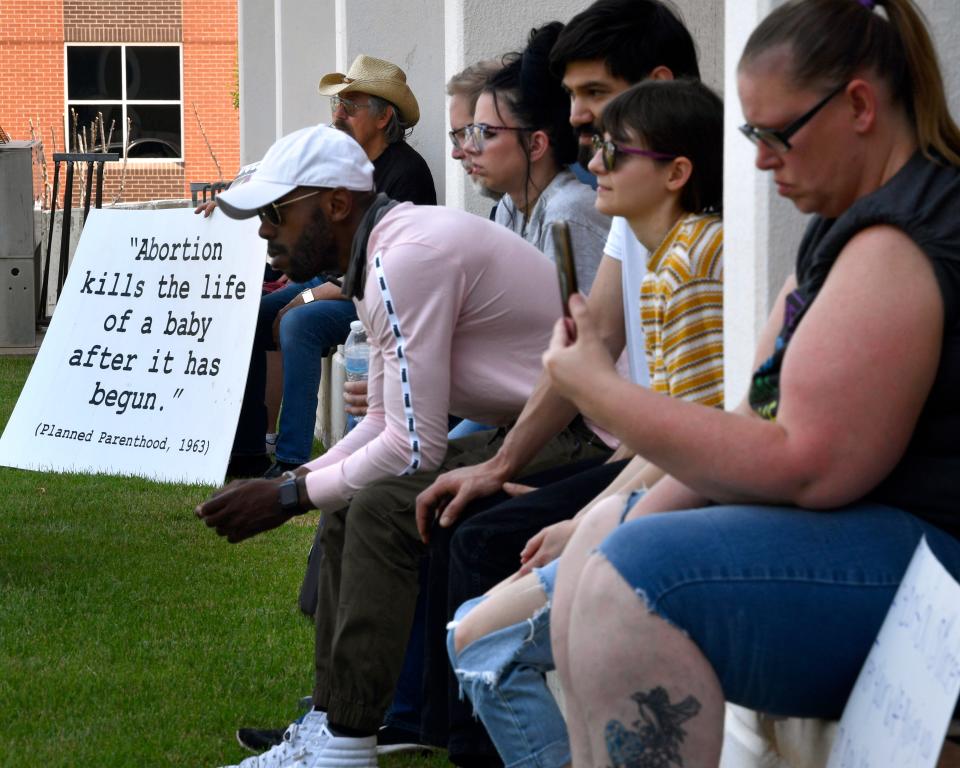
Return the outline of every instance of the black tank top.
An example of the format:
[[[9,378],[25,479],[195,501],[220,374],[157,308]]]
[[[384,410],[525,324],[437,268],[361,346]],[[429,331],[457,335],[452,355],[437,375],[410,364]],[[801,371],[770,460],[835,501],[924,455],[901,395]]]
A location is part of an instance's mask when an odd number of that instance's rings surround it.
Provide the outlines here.
[[[837,219],[812,218],[801,243],[796,266],[798,288],[787,297],[783,325],[772,356],[753,374],[749,396],[752,409],[764,418],[775,419],[779,404],[779,377],[784,352],[808,307],[812,304],[843,247],[858,231],[881,224],[894,226],[906,233],[931,261],[943,300],[944,331],[940,362],[936,377],[904,455],[890,474],[867,498],[909,511],[960,537],[960,321],[960,169],[931,161],[918,152],[886,185],[857,201]],[[870,370],[862,372],[869,381]]]

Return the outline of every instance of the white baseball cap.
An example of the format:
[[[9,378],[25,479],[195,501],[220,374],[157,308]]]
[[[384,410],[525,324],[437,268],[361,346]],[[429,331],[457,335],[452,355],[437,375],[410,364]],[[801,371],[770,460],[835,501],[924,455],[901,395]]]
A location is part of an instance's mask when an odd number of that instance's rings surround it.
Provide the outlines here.
[[[233,185],[217,197],[218,206],[231,218],[243,219],[255,216],[258,209],[275,201],[298,187],[343,188],[356,191],[370,191],[374,190],[373,175],[374,169],[361,146],[349,135],[328,125],[322,124],[296,131],[283,137],[272,145],[254,172],[238,184]]]

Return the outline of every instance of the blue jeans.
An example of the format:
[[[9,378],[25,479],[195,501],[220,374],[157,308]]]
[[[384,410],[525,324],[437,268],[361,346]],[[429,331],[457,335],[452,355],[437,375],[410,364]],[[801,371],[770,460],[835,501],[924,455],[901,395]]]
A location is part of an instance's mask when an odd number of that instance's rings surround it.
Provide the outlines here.
[[[756,506],[719,506],[647,516],[621,525],[598,548],[650,610],[688,634],[713,666],[728,701],[774,715],[823,718],[839,717],[921,536],[954,578],[960,578],[960,540],[902,510],[875,504],[863,503],[829,511],[811,511],[788,507]]]
[[[447,637],[448,653],[463,692],[469,697],[507,768],[563,766],[571,762],[570,747],[562,714],[546,683],[545,674],[554,668],[550,637],[550,604],[555,586],[558,560],[535,572],[547,597],[547,604],[529,619],[493,632],[468,644],[457,657],[454,646],[454,626],[475,606],[487,598],[482,596],[467,601],[456,612]]]
[[[598,548],[652,610],[689,635],[714,667],[727,700],[767,713],[803,717],[838,718],[921,536],[955,579],[960,579],[960,540],[902,510],[867,503],[837,510],[815,512],[788,507],[724,506],[647,516],[627,523],[614,530]],[[555,582],[556,562],[537,572],[548,598],[547,606],[530,619],[479,638],[455,655],[452,629],[448,635],[448,649],[456,674],[507,766],[559,767],[571,761],[562,717],[545,683],[544,674],[554,668],[549,636],[549,607]],[[454,624],[485,597],[466,602],[457,612]],[[624,507],[625,515],[640,496],[635,493]]]
[[[304,464],[311,456],[323,357],[335,346],[345,341],[351,321],[356,319],[356,311],[352,301],[325,300],[313,302],[286,313],[281,321],[279,332],[283,361],[283,403],[280,416],[276,460],[293,464]],[[303,283],[293,283],[261,298],[251,360],[233,450],[236,455],[263,455],[266,418],[265,392],[266,386],[266,351],[276,349],[272,335],[272,325],[279,311],[300,292],[323,282],[319,277]]]
[[[448,432],[448,439],[456,439],[476,432],[488,430],[496,428],[491,426],[482,424],[468,419],[463,419],[454,427]]]

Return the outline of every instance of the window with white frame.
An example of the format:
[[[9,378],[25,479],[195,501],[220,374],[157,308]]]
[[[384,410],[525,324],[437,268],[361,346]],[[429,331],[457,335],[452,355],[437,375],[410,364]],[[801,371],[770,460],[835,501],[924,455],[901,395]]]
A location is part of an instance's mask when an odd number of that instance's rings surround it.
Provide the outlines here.
[[[126,146],[129,159],[182,159],[182,120],[181,47],[177,45],[114,44],[110,45],[66,45],[66,101],[65,128],[70,150],[76,152],[85,144],[87,151],[99,150],[106,138],[109,151],[123,153]],[[99,118],[102,114],[102,133],[99,127]]]

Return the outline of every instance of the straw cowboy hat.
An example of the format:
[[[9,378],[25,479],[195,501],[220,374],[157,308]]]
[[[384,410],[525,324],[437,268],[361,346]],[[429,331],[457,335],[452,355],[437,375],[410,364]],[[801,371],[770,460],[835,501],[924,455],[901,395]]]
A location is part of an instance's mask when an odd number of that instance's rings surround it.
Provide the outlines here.
[[[420,114],[417,101],[406,82],[406,76],[403,70],[388,61],[360,54],[354,61],[345,75],[341,73],[331,73],[322,77],[319,84],[319,91],[322,95],[331,96],[346,92],[359,92],[378,97],[388,101],[396,107],[400,121],[408,126],[413,126],[418,122]]]

